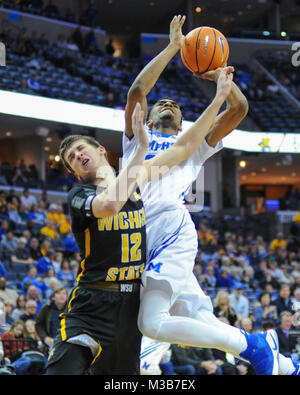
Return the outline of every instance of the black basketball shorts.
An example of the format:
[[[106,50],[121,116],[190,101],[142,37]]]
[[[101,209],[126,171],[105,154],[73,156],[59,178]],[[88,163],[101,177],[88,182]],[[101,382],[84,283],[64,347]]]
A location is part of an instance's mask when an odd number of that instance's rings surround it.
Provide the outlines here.
[[[67,340],[75,336],[82,334],[86,334],[93,338],[99,345],[99,349],[96,355],[92,355],[92,353],[85,353],[84,358],[88,360],[87,365],[91,366],[91,374],[105,374],[134,375],[139,374],[139,361],[141,338],[142,336],[137,327],[137,321],[139,306],[139,288],[135,287],[132,292],[127,292],[104,290],[99,290],[76,287],[69,296],[66,312],[61,315],[60,327],[54,342],[54,345],[50,352],[47,366],[53,372],[58,371],[61,375],[64,368],[67,375],[71,367],[66,368],[60,365],[66,365],[64,355],[69,348]],[[68,358],[68,365],[72,364],[72,358]],[[66,344],[64,347],[59,346],[61,342]],[[78,375],[83,373],[78,371]],[[74,366],[75,370],[79,369]]]

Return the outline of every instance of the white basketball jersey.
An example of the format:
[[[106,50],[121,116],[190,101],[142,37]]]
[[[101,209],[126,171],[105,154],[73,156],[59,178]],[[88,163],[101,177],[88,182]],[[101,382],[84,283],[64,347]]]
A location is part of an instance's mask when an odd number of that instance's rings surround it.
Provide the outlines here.
[[[222,143],[220,142],[214,147],[210,147],[204,139],[200,146],[190,158],[174,168],[169,172],[155,181],[148,182],[144,187],[141,193],[145,208],[147,224],[157,215],[167,211],[169,216],[171,210],[186,210],[184,203],[184,196],[187,192],[192,184],[196,179],[204,162],[211,156],[222,148]],[[149,146],[145,160],[150,159],[168,148],[176,142],[178,135],[168,135],[153,131],[146,127],[146,129],[149,139]],[[123,137],[123,149],[122,168],[126,165],[137,148],[136,142],[133,136],[130,140],[124,132]]]

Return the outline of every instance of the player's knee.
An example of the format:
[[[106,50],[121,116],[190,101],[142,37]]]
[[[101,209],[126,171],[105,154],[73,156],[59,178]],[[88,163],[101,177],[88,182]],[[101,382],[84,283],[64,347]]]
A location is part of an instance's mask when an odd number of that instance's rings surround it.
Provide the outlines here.
[[[138,327],[141,333],[145,336],[155,339],[160,327],[160,319],[156,316],[147,314],[146,312],[140,311],[138,318]]]

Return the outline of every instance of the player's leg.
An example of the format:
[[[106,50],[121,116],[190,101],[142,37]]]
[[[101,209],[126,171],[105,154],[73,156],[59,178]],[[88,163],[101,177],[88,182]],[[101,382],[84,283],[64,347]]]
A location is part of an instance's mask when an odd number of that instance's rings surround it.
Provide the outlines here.
[[[238,328],[228,327],[225,336],[223,329],[188,317],[178,316],[171,316],[169,312],[171,308],[172,293],[171,289],[167,283],[163,281],[158,281],[148,277],[147,282],[147,289],[143,292],[140,305],[138,324],[141,331],[144,335],[158,340],[164,342],[183,344],[194,346],[210,348],[217,348],[234,354],[238,354],[247,348],[247,344],[244,336]]]
[[[254,336],[249,335],[234,327],[227,326],[225,331],[217,325],[185,316],[170,316],[170,310],[192,274],[195,252],[197,248],[197,241],[194,236],[195,231],[188,222],[183,220],[176,231],[168,232],[168,237],[161,238],[160,243],[151,241],[154,233],[150,231],[150,237],[146,240],[150,246],[148,257],[148,264],[143,275],[142,282],[143,286],[138,321],[139,328],[144,335],[165,342],[208,348],[216,348],[234,355],[240,355],[252,363],[258,374],[278,374],[278,345],[273,343],[277,338],[276,333]],[[162,224],[163,234],[166,230]],[[250,350],[258,351],[254,353]]]
[[[93,360],[93,356],[90,348],[83,346],[75,344],[64,342],[58,342],[52,349],[49,354],[49,357],[46,369],[46,375],[83,375],[87,374],[89,368]]]
[[[200,320],[182,316],[170,316],[172,295],[172,291],[168,283],[164,281],[158,281],[148,277],[147,282],[147,286],[142,295],[138,323],[141,332],[146,336],[165,342],[173,343],[205,348],[215,348],[233,354],[250,361],[258,374],[278,374],[278,343],[277,336],[275,331],[270,332],[263,335],[249,335],[243,332],[239,329],[226,324],[220,325],[216,325],[218,321],[207,320],[207,316],[205,313],[206,319]]]
[[[217,326],[226,333],[228,325],[219,320],[213,313],[213,308],[209,297],[204,293],[193,274],[185,286],[172,307],[171,314],[186,316],[208,324]],[[294,362],[289,358],[279,354],[279,373],[282,375],[288,375],[295,374],[299,371],[300,372],[299,365],[295,362]],[[235,357],[239,357],[239,355],[234,355]]]

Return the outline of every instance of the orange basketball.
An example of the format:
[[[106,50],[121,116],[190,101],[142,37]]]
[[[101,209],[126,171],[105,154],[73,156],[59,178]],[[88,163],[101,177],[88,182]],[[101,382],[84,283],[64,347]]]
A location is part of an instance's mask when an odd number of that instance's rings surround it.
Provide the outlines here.
[[[181,58],[183,63],[188,69],[194,73],[203,73],[207,71],[216,69],[216,68],[225,66],[229,55],[229,47],[227,39],[221,32],[214,28],[204,26],[196,28],[189,32],[185,37],[184,46],[181,50]]]

